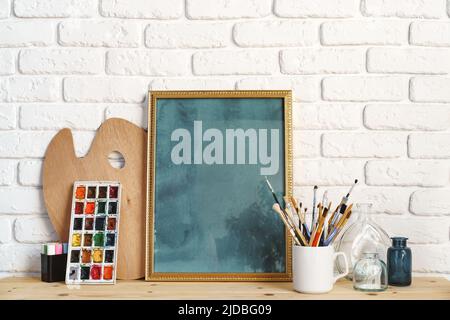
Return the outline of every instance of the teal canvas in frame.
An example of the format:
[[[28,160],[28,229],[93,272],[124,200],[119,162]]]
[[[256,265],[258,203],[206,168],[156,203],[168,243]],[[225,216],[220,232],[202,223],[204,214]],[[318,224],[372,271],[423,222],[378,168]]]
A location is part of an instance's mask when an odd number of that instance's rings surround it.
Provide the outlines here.
[[[150,93],[149,128],[147,240],[146,280],[269,280],[278,281],[291,279],[291,244],[281,220],[272,210],[273,198],[264,181],[266,175],[281,198],[292,193],[291,91],[159,91]]]

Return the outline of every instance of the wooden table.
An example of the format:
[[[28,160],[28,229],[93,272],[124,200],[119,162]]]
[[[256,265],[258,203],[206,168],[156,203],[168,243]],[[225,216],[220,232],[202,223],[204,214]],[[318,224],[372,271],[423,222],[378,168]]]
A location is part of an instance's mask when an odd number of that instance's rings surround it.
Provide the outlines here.
[[[292,283],[288,282],[147,282],[138,280],[130,281],[118,281],[116,285],[88,285],[68,287],[63,283],[46,283],[37,278],[8,278],[0,280],[0,299],[124,299],[300,299],[371,299],[431,299],[435,300],[439,299],[450,300],[450,281],[443,278],[414,278],[411,287],[390,287],[387,291],[379,293],[364,293],[353,290],[351,282],[344,280],[339,281],[335,286],[332,292],[320,295],[300,294],[292,290]]]

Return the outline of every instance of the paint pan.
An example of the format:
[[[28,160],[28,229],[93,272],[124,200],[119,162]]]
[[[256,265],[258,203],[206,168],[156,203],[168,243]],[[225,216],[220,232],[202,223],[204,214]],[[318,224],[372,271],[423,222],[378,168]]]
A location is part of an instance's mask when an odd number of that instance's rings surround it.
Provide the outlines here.
[[[68,254],[66,273],[66,284],[115,284],[116,274],[118,239],[120,211],[121,186],[119,182],[87,181],[75,181],[73,189],[73,195],[71,211],[70,239],[67,250],[61,247],[57,250],[66,250]]]

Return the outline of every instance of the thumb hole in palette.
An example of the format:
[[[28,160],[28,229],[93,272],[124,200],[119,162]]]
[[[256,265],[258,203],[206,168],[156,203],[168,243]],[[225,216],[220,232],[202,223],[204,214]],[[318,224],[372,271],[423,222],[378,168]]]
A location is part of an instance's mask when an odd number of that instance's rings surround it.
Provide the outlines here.
[[[108,160],[111,166],[116,169],[121,169],[125,167],[125,159],[123,155],[118,151],[112,151],[108,156]]]

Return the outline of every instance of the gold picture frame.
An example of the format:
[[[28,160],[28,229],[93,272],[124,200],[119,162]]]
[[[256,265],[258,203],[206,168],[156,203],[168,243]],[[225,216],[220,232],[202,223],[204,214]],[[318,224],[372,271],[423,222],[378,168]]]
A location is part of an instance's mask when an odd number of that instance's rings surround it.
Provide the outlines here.
[[[145,281],[152,281],[292,281],[292,241],[286,229],[284,229],[285,256],[285,272],[249,273],[216,272],[212,273],[194,272],[155,272],[154,259],[155,189],[155,169],[157,122],[156,124],[157,103],[158,99],[224,99],[279,98],[283,99],[284,139],[284,188],[287,195],[292,195],[293,183],[292,152],[292,94],[290,90],[232,90],[222,91],[215,90],[211,91],[149,91],[148,108],[148,121],[149,127],[148,131],[147,184],[146,240],[146,252]]]

